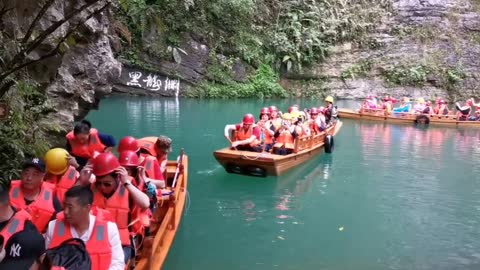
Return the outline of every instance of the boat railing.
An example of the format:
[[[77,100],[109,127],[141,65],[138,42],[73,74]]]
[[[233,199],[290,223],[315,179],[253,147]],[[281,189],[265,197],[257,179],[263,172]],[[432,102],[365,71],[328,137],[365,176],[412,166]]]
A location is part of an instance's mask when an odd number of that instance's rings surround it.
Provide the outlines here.
[[[299,138],[296,138],[294,144],[294,153],[297,153],[304,150],[313,148],[314,147],[320,144],[324,143],[325,134],[327,134],[325,132],[321,132],[321,133],[313,135],[303,137]]]

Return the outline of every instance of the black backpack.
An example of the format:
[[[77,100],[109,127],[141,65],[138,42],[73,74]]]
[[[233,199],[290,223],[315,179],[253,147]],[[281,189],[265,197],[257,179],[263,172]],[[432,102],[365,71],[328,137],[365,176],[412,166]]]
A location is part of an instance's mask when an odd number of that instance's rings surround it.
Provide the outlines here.
[[[85,243],[81,239],[77,238],[73,238],[66,240],[60,245],[54,248],[46,250],[46,257],[50,262],[51,266],[60,266],[66,269],[71,270],[82,270],[91,269],[92,265],[91,259],[86,249]]]

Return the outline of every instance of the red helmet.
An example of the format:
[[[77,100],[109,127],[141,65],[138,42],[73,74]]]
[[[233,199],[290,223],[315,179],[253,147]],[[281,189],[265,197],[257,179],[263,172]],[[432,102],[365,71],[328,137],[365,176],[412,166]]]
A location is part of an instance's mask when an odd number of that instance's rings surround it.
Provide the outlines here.
[[[472,106],[473,104],[473,100],[472,99],[468,99],[466,102],[467,105]]]
[[[289,113],[293,112],[296,108],[297,107],[291,106],[288,110]]]
[[[270,112],[269,108],[265,107],[263,109],[262,107],[260,114],[270,114]]]
[[[246,114],[243,118],[243,124],[247,125],[249,124],[251,125],[255,123],[255,118],[252,114],[248,113],[250,114]]]
[[[278,110],[276,106],[273,105],[269,107],[270,114],[271,113],[274,111],[278,112]]]
[[[139,159],[137,153],[133,151],[124,151],[120,153],[119,162],[121,166],[128,167],[136,167],[140,165]]]
[[[118,150],[118,152],[128,151],[132,151],[136,152],[140,150],[140,147],[137,141],[134,137],[130,136],[127,136],[123,138],[122,139],[119,143]]]
[[[319,113],[317,108],[313,107],[312,109],[311,107],[310,114],[318,114]]]
[[[438,102],[438,104],[446,104],[445,100],[441,99],[439,99]]]
[[[120,164],[117,158],[114,154],[110,153],[100,153],[93,161],[93,173],[97,176],[103,176],[111,173],[120,166]]]

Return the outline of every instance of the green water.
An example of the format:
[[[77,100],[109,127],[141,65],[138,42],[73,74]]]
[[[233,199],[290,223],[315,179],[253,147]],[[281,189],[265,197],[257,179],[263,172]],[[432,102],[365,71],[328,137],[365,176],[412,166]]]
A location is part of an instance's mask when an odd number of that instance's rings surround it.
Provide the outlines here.
[[[129,97],[111,97],[101,102],[99,111],[94,111],[87,117],[102,132],[113,134],[118,139],[126,135],[138,137],[167,134],[174,140],[175,157],[183,146],[190,157],[189,200],[181,226],[166,263],[165,269],[379,269],[480,269],[480,187],[479,142],[480,130],[430,127],[422,129],[407,125],[390,125],[372,122],[357,122],[346,119],[340,132],[335,138],[335,151],[331,154],[322,154],[281,177],[256,178],[227,174],[214,158],[212,152],[227,145],[222,132],[225,124],[239,122],[244,113],[251,112],[257,115],[261,107],[274,104],[286,110],[292,101],[267,101],[252,100],[226,101],[184,100]],[[340,106],[357,108],[358,102],[340,102]],[[314,101],[294,101],[303,106],[311,106]]]

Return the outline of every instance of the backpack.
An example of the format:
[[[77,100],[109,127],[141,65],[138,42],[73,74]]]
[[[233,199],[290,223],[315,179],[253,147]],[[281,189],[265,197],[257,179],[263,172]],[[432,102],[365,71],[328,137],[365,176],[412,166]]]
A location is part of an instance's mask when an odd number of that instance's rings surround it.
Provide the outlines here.
[[[85,243],[81,239],[75,238],[70,239],[66,240],[60,245],[54,248],[46,250],[46,256],[50,261],[52,267],[63,267],[64,269],[73,270],[82,270],[91,269],[92,265],[91,259],[86,249]],[[62,268],[55,268],[60,269]]]

